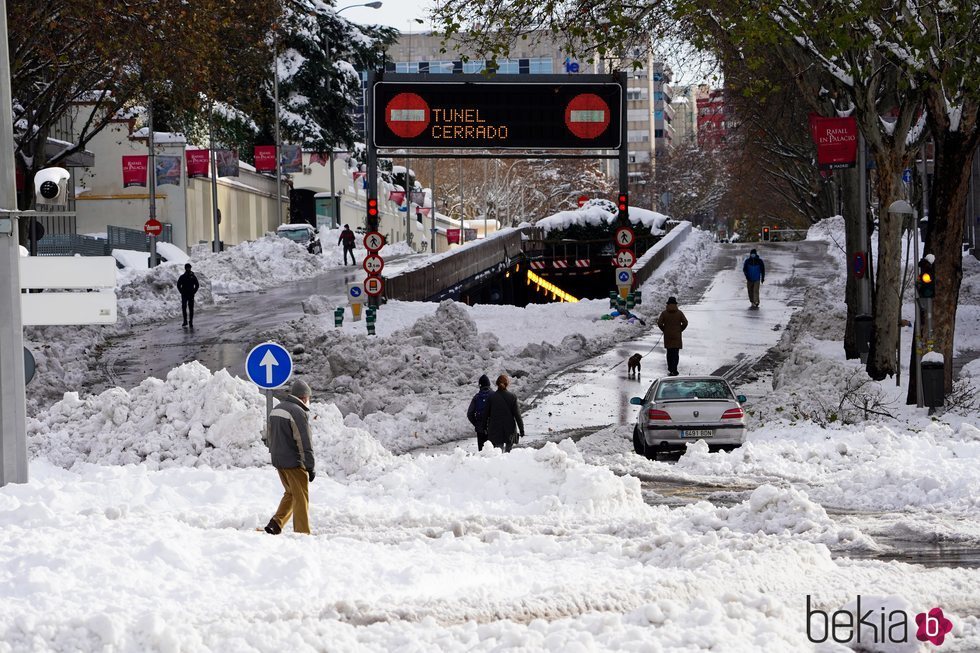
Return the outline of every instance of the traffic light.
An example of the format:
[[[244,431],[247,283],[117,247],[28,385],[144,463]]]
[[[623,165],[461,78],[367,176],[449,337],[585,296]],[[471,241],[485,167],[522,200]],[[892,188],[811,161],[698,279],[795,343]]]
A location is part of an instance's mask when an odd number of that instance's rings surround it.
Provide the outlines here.
[[[768,226],[764,226],[762,230],[762,240],[767,242],[770,241],[770,229]]]
[[[934,256],[928,255],[920,260],[918,264],[919,269],[918,280],[919,297],[923,298],[935,298]]]
[[[618,207],[619,218],[624,220],[628,218],[628,193],[622,193],[618,195],[617,209]]]
[[[67,205],[67,182],[71,174],[65,169],[60,167],[51,167],[40,170],[34,177],[36,203],[48,205]]]
[[[377,229],[379,221],[378,199],[374,197],[367,198],[367,221],[369,229],[373,231]]]

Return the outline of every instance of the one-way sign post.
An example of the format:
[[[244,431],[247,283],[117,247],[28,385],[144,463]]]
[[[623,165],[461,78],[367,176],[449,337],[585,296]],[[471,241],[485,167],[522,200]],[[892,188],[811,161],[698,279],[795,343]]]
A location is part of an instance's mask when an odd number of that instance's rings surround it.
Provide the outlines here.
[[[246,357],[245,368],[247,377],[265,392],[266,398],[266,420],[265,429],[267,442],[269,437],[268,417],[272,410],[272,389],[281,387],[288,381],[292,373],[293,365],[290,354],[283,346],[273,342],[268,342],[255,346]]]

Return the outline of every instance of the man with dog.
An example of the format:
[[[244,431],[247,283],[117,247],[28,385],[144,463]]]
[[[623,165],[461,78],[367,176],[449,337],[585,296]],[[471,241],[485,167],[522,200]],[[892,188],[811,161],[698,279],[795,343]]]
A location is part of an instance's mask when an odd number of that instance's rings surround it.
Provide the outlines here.
[[[659,316],[657,324],[663,333],[663,340],[666,351],[666,358],[669,376],[678,376],[679,352],[683,346],[682,333],[688,326],[688,322],[683,312],[679,310],[676,298],[672,296],[667,299],[666,309]]]

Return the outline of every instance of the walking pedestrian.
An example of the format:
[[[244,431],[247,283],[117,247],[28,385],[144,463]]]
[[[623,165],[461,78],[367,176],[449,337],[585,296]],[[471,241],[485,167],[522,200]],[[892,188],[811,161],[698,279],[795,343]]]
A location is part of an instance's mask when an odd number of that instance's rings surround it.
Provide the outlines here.
[[[290,386],[289,395],[272,410],[269,417],[268,439],[266,443],[270,450],[272,465],[277,469],[284,493],[276,512],[264,529],[268,534],[278,535],[292,515],[294,532],[309,534],[309,484],[315,479],[315,460],[312,448],[308,414],[311,397],[311,388],[304,381],[297,379]]]
[[[184,267],[185,271],[178,279],[176,286],[181,296],[181,305],[183,320],[182,327],[188,327],[193,330],[195,295],[199,288],[199,283],[197,277],[192,271],[192,267],[190,263],[186,263]]]
[[[523,423],[516,396],[508,390],[510,380],[508,376],[501,374],[496,381],[497,390],[490,394],[486,412],[486,430],[487,438],[493,446],[507,452],[525,435]]]
[[[482,450],[487,438],[486,408],[490,397],[492,395],[491,384],[488,376],[484,374],[479,379],[479,390],[472,398],[467,411],[467,418],[475,428],[477,436],[478,446],[478,450]]]
[[[683,312],[679,310],[676,297],[669,297],[665,309],[658,318],[657,324],[663,333],[663,339],[666,350],[666,359],[669,376],[678,376],[679,351],[683,348],[682,333],[688,326],[688,322]]]
[[[354,254],[356,239],[354,232],[350,228],[348,224],[345,224],[337,243],[343,246],[344,258],[344,264],[347,265],[347,257],[349,252],[352,265],[356,265],[356,260]]]
[[[765,278],[765,266],[764,262],[758,254],[756,249],[752,249],[749,256],[745,260],[743,264],[743,270],[746,280],[748,294],[752,309],[758,309],[760,302],[760,287]]]

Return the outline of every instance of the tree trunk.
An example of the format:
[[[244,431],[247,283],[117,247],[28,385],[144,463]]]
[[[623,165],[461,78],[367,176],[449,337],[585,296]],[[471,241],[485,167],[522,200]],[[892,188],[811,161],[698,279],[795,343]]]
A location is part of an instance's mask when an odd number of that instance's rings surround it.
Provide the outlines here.
[[[901,306],[901,237],[903,229],[903,216],[889,213],[888,208],[896,199],[901,177],[902,162],[876,152],[876,162],[878,173],[877,194],[879,201],[879,223],[876,286],[874,297],[874,319],[872,340],[867,365],[867,372],[872,379],[879,381],[898,372],[898,364],[899,321]]]
[[[952,392],[955,320],[962,275],[962,248],[964,220],[971,168],[977,145],[978,131],[971,134],[948,131],[936,138],[934,178],[929,200],[930,213],[923,254],[935,254],[934,270],[936,293],[933,303],[933,334],[934,350],[943,354],[945,362],[945,392]]]
[[[854,328],[855,318],[860,312],[861,304],[858,279],[854,276],[852,261],[855,252],[859,251],[861,240],[861,230],[865,228],[863,211],[860,206],[860,170],[857,167],[843,171],[840,175],[843,188],[845,231],[845,245],[847,273],[845,290],[846,318],[844,338],[844,350],[847,359],[859,358],[860,354]]]

